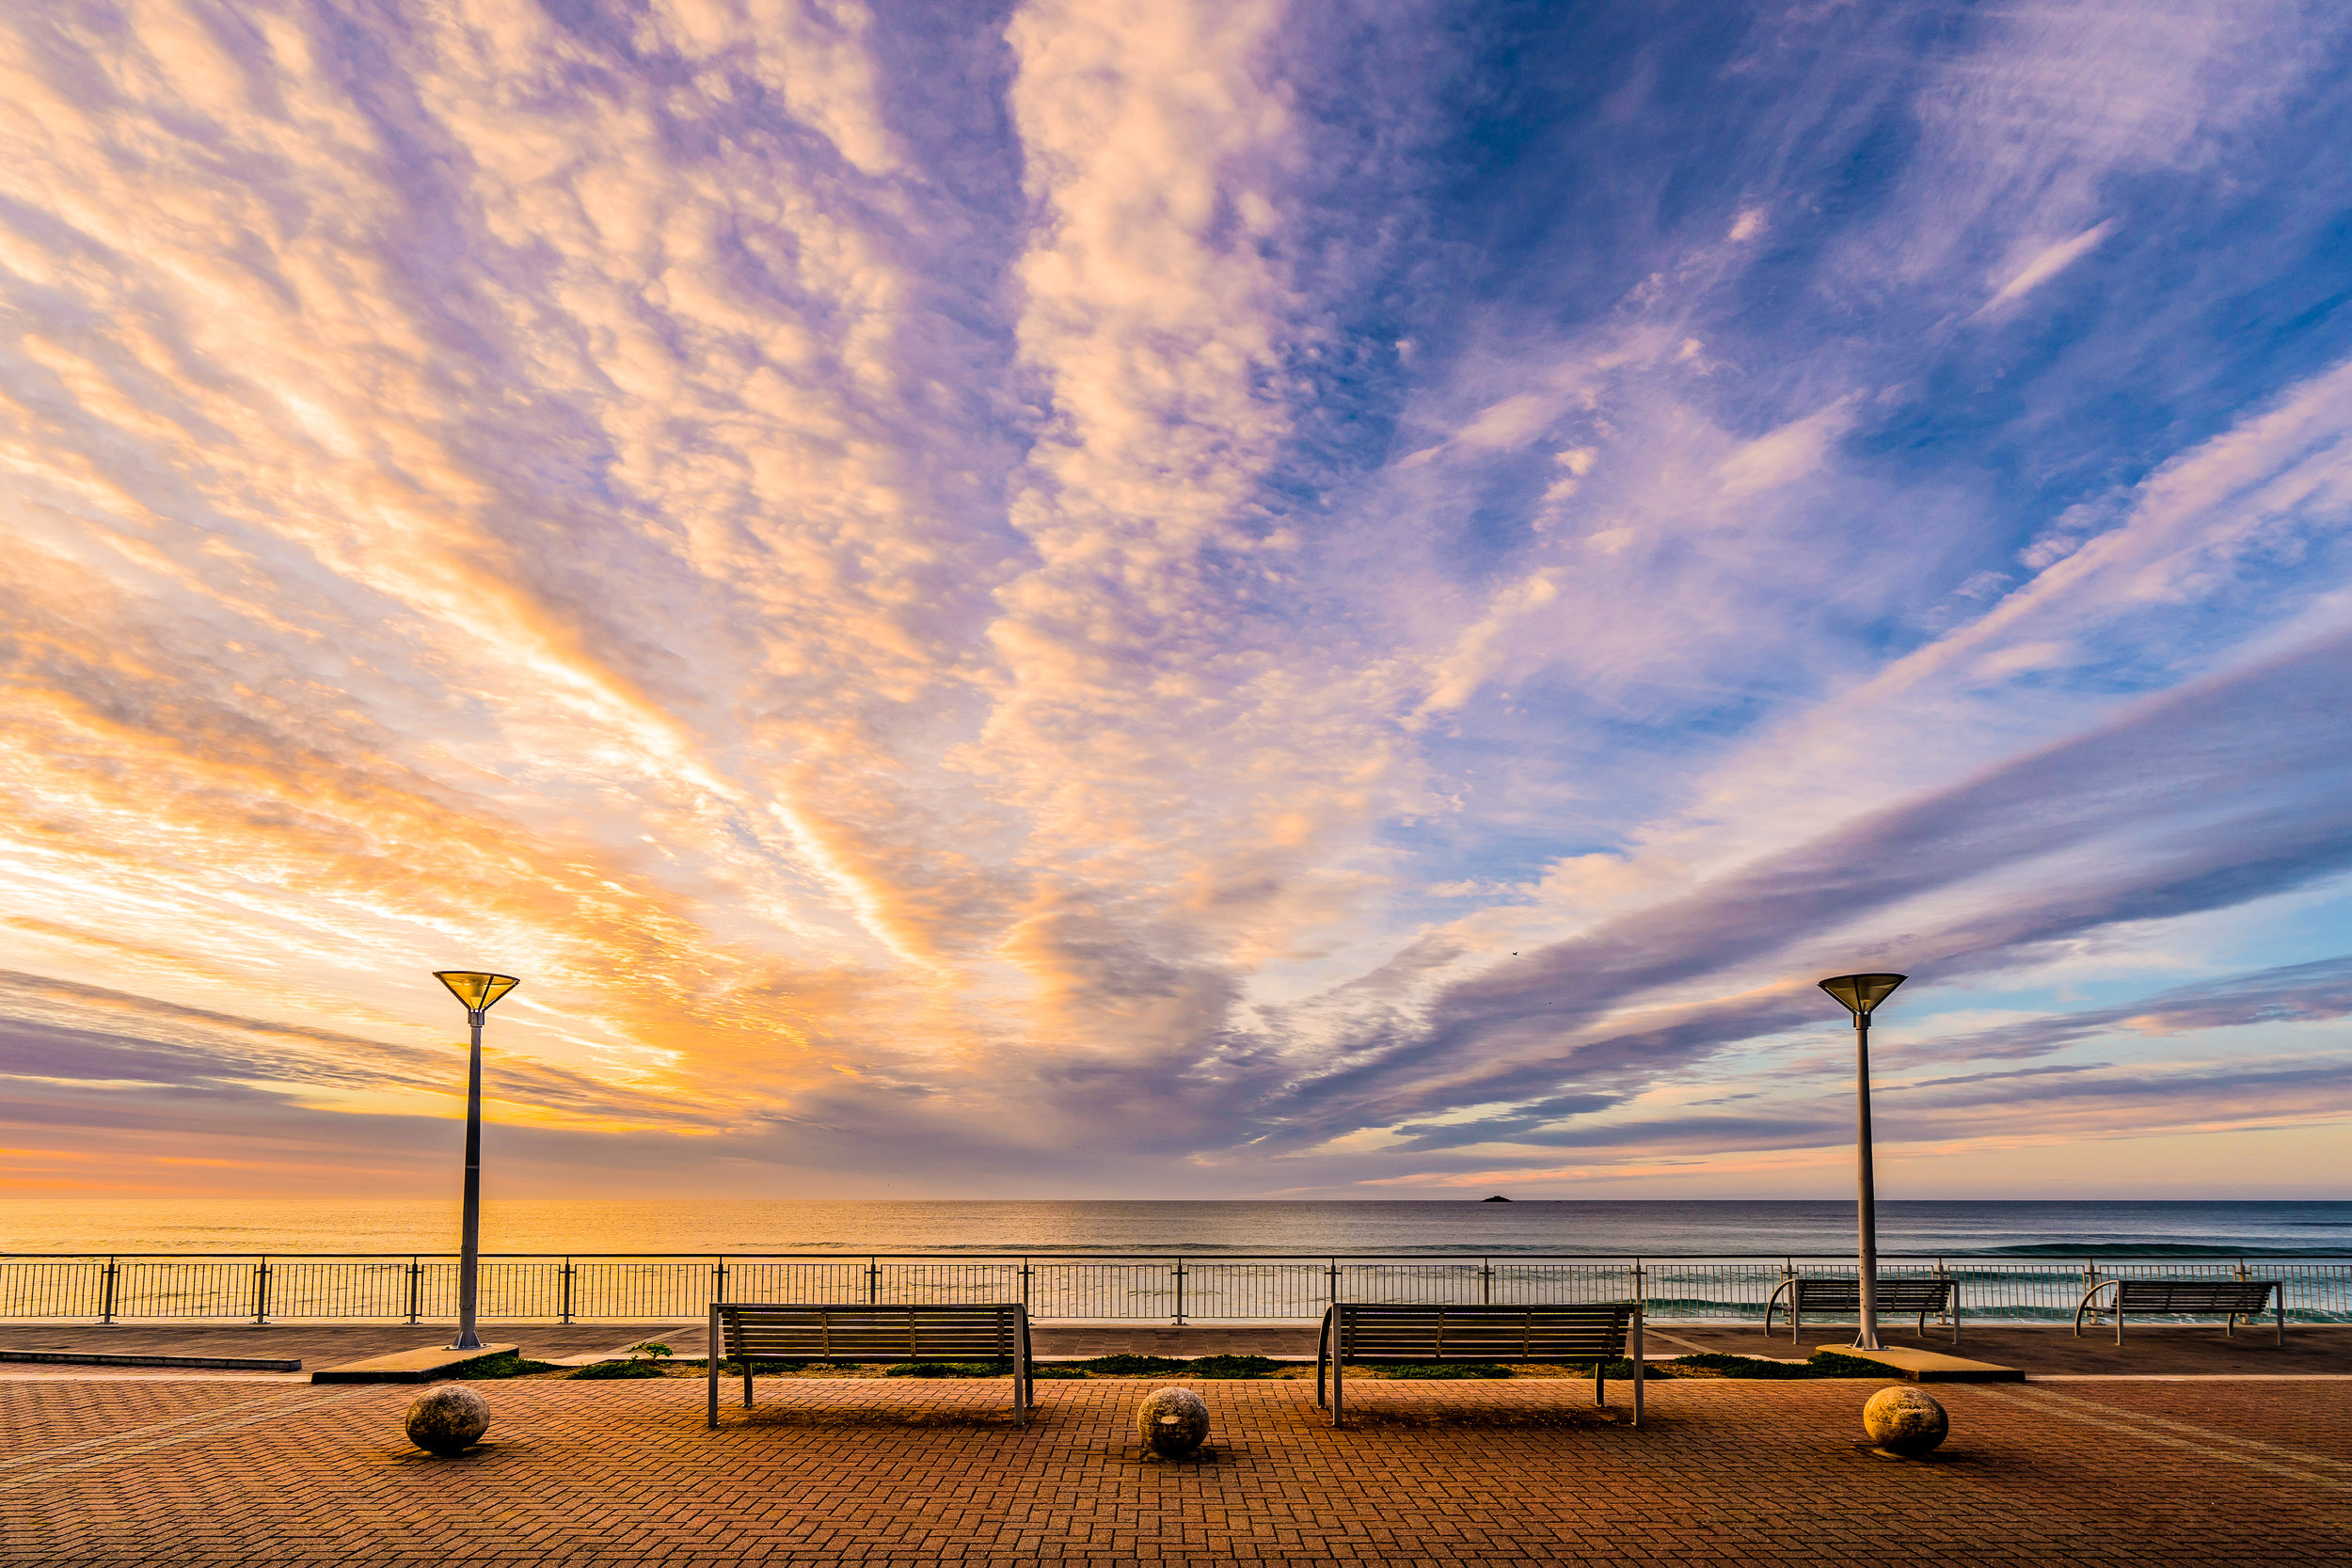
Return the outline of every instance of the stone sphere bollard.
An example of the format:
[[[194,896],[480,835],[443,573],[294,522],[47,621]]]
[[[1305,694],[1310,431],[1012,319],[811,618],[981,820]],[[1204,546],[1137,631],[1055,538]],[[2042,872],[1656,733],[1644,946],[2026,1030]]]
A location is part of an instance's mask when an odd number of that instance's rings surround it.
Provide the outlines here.
[[[438,1386],[413,1402],[405,1417],[406,1434],[420,1449],[443,1457],[454,1457],[478,1441],[490,1424],[490,1408],[487,1400],[471,1388],[460,1384]]]
[[[1948,1418],[1939,1402],[1915,1386],[1899,1385],[1883,1389],[1868,1400],[1862,1414],[1865,1430],[1883,1452],[1907,1457],[1921,1457],[1938,1447],[1948,1433]]]
[[[1136,1420],[1139,1441],[1150,1453],[1164,1458],[1188,1458],[1197,1453],[1209,1433],[1209,1409],[1200,1395],[1188,1387],[1170,1386],[1154,1390],[1145,1398],[1137,1409]]]

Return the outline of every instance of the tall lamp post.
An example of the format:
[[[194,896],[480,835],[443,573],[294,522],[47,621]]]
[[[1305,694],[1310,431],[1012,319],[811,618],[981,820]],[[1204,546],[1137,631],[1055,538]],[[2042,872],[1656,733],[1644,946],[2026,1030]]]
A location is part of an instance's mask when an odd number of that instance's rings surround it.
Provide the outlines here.
[[[1853,1017],[1857,1046],[1857,1148],[1860,1328],[1853,1349],[1882,1350],[1877,1335],[1875,1206],[1867,1044],[1870,1015],[1907,977],[1899,974],[1863,974],[1835,977],[1819,981],[1820,988],[1848,1008]]]
[[[515,977],[485,972],[435,972],[435,975],[467,1008],[472,1032],[469,1082],[459,1292],[459,1334],[451,1349],[482,1349],[476,1327],[479,1249],[482,1070],[483,1028],[487,1010],[520,982]]]

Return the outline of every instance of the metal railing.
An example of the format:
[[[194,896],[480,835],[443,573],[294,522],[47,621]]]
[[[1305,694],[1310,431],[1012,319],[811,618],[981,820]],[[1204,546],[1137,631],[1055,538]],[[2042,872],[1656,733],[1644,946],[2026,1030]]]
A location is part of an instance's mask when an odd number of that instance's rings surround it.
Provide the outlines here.
[[[1656,1321],[1759,1323],[1773,1288],[1791,1275],[1853,1277],[1851,1258],[1419,1257],[1343,1255],[990,1256],[800,1254],[743,1256],[491,1255],[481,1262],[481,1317],[516,1322],[700,1320],[708,1301],[1023,1302],[1039,1320],[1266,1323],[1317,1319],[1331,1301],[1516,1303],[1643,1300]],[[428,1322],[454,1318],[458,1266],[452,1254],[333,1257],[0,1256],[0,1321]],[[2352,1257],[2192,1259],[2087,1254],[2063,1259],[1965,1256],[1881,1258],[1881,1276],[1950,1276],[1970,1322],[2069,1322],[2085,1289],[2117,1277],[2280,1278],[2290,1321],[2352,1323]]]

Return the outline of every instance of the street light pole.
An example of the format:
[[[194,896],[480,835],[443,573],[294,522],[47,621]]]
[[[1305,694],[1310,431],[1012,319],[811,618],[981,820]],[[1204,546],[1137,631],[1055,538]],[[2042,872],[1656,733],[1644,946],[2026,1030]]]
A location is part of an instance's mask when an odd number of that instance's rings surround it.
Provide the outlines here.
[[[514,977],[477,972],[435,972],[436,975],[467,1008],[471,1031],[461,1232],[461,1262],[458,1295],[459,1333],[451,1349],[467,1350],[482,1348],[477,1329],[480,1212],[480,1182],[483,1029],[488,1008],[520,982]]]
[[[1856,1029],[1857,1180],[1858,1262],[1860,1325],[1852,1349],[1882,1350],[1877,1335],[1875,1198],[1868,1063],[1868,1033],[1871,1012],[1907,978],[1902,974],[1878,974],[1839,976],[1819,982],[1821,989],[1849,1008]]]

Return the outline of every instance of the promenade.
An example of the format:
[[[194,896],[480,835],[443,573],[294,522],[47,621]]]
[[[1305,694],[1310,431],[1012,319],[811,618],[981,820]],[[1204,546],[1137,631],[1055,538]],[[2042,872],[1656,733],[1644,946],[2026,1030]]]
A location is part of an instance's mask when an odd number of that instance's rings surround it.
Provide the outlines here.
[[[994,1563],[1941,1561],[2352,1562],[2352,1402],[2345,1383],[2321,1377],[2065,1382],[1939,1388],[1954,1434],[1931,1463],[1890,1463],[1856,1449],[1859,1408],[1880,1383],[1657,1382],[1641,1429],[1589,1409],[1589,1386],[1554,1379],[1437,1385],[1369,1380],[1351,1397],[1351,1429],[1332,1432],[1299,1381],[1198,1383],[1215,1412],[1211,1455],[1199,1465],[1138,1462],[1126,1423],[1152,1379],[1046,1382],[1034,1426],[1012,1427],[1002,1380],[764,1380],[751,1414],[730,1402],[719,1432],[705,1429],[700,1381],[481,1383],[497,1415],[485,1444],[459,1460],[434,1460],[407,1445],[399,1423],[415,1387],[314,1386],[291,1379],[40,1375],[0,1380],[0,1561],[82,1564]]]
[[[2233,1338],[2217,1326],[2134,1323],[2118,1348],[2108,1328],[2075,1337],[2064,1326],[2003,1324],[1965,1328],[1957,1354],[2023,1369],[2029,1376],[2352,1376],[2352,1324],[2296,1324],[2278,1346],[2267,1324],[2241,1326]],[[315,1323],[245,1324],[0,1323],[0,1349],[303,1360],[302,1373],[275,1375],[293,1381],[335,1363],[449,1342],[450,1325]],[[1035,1350],[1041,1359],[1073,1359],[1123,1352],[1189,1358],[1222,1354],[1311,1361],[1319,1329],[1314,1323],[1169,1325],[1144,1323],[1080,1323],[1047,1322],[1034,1328]],[[670,1320],[629,1323],[485,1323],[485,1340],[519,1344],[526,1354],[552,1360],[612,1351],[648,1338],[670,1344],[682,1359],[703,1354],[705,1324]],[[1649,1352],[1657,1359],[1703,1351],[1791,1360],[1852,1342],[1851,1323],[1809,1325],[1793,1347],[1785,1330],[1768,1337],[1754,1326],[1651,1322]],[[1951,1341],[1942,1330],[1915,1336],[1907,1322],[1882,1331],[1885,1344],[1951,1351]],[[0,1364],[0,1376],[91,1375],[94,1369]]]

